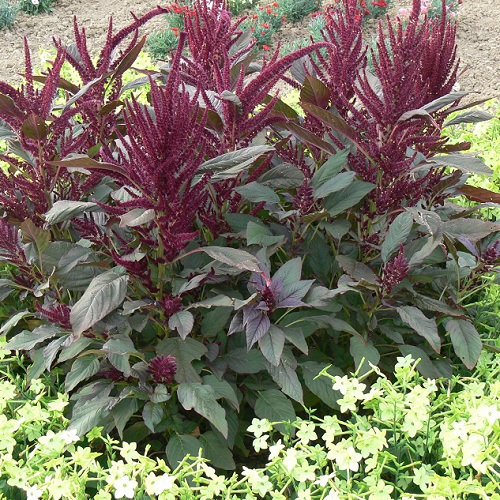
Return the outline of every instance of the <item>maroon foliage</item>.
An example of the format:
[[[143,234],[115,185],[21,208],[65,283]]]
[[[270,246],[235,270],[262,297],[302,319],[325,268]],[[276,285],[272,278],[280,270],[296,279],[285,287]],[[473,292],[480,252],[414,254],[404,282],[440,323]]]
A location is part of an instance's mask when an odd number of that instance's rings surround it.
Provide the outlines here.
[[[207,147],[206,115],[199,108],[197,95],[191,96],[187,91],[179,90],[178,58],[164,87],[151,81],[151,107],[141,104],[134,100],[128,103],[124,117],[127,135],[118,134],[121,144],[115,152],[105,144],[101,150],[101,156],[107,163],[119,165],[126,174],[124,185],[131,185],[137,194],[131,200],[124,202],[117,202],[117,208],[109,209],[115,214],[123,214],[133,208],[154,209],[156,213],[156,222],[163,245],[165,258],[171,260],[176,257],[181,249],[197,235],[193,227],[197,211],[205,203],[206,197],[204,187],[208,177],[204,177],[197,183],[193,183],[194,177],[198,168],[204,160],[204,154]]]
[[[324,32],[325,40],[331,42],[327,49],[327,56],[318,55],[318,63],[311,62],[315,72],[330,92],[331,111],[341,117],[350,128],[352,140],[359,146],[357,152],[350,157],[350,166],[364,180],[378,185],[371,195],[373,203],[369,210],[382,215],[402,205],[413,205],[439,181],[441,176],[431,171],[426,175],[417,175],[412,172],[415,157],[407,155],[409,150],[421,153],[427,157],[432,156],[443,142],[440,133],[445,113],[416,111],[432,101],[451,92],[456,77],[458,62],[456,58],[455,25],[446,21],[446,14],[439,20],[419,23],[420,1],[414,0],[412,14],[406,27],[399,19],[394,23],[388,20],[386,33],[380,23],[376,50],[372,50],[373,73],[369,70],[367,60],[361,46],[361,22],[355,12],[357,0],[343,0],[344,8],[332,7],[327,13],[328,22]],[[317,117],[309,115],[305,123],[317,132]],[[330,139],[339,146],[337,135],[330,133]],[[323,132],[329,132],[328,127],[323,126]]]

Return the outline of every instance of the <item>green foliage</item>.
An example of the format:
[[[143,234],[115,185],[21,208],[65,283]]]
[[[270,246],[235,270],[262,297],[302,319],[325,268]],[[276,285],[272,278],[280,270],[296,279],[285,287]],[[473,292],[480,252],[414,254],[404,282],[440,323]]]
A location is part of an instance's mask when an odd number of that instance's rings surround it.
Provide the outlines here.
[[[279,0],[279,5],[278,10],[279,14],[285,17],[288,22],[296,23],[302,21],[306,17],[320,10],[322,4],[321,0]]]
[[[20,9],[24,12],[30,15],[36,15],[44,13],[49,13],[53,11],[53,6],[58,0],[20,0],[19,5]]]
[[[16,19],[19,10],[19,6],[17,3],[10,0],[0,0],[0,30],[5,29],[10,29],[14,23]]]
[[[251,31],[254,39],[255,39],[257,47],[269,50],[269,46],[271,46],[273,42],[273,36],[280,31],[284,20],[282,15],[280,12],[278,2],[259,6],[242,24],[243,28]]]
[[[155,442],[155,452],[165,453],[173,469],[186,451],[217,460],[217,467],[232,471],[236,457],[250,456],[245,426],[256,416],[276,421],[284,435],[305,405],[316,407],[318,419],[343,406],[342,391],[316,378],[322,370],[339,377],[354,370],[366,377],[369,363],[390,374],[401,354],[421,359],[418,369],[425,378],[453,377],[453,365],[460,361],[471,370],[478,361],[483,342],[468,316],[465,301],[498,272],[498,224],[476,218],[447,201],[464,187],[468,172],[489,172],[481,160],[452,150],[449,156],[402,148],[408,130],[417,130],[419,149],[429,142],[446,151],[435,131],[466,93],[455,93],[428,100],[420,108],[391,111],[392,123],[379,122],[374,136],[372,116],[354,109],[344,113],[330,103],[338,95],[327,87],[339,83],[304,73],[304,56],[327,43],[256,64],[249,32],[234,38],[227,17],[204,10],[201,28],[209,21],[219,27],[216,52],[207,45],[212,30],[197,38],[204,51],[178,53],[169,66],[131,81],[127,74],[142,50],[144,40],[122,52],[120,62],[97,68],[91,78],[87,77],[93,60],[86,54],[85,72],[70,58],[83,81],[58,80],[59,67],[31,82],[42,85],[26,97],[5,85],[0,108],[10,170],[1,177],[3,208],[9,216],[1,219],[1,259],[10,263],[1,290],[23,303],[0,328],[10,349],[29,352],[33,361],[26,374],[29,383],[58,369],[63,373],[65,390],[71,394],[69,430],[83,436],[97,425],[137,443]],[[299,111],[268,93],[294,61]],[[381,133],[405,169],[389,183],[373,150],[380,144]],[[366,71],[363,86],[377,89],[383,82]],[[410,188],[422,179],[438,179],[416,192]],[[110,62],[111,49],[94,64]],[[362,176],[363,168],[376,175]]]
[[[500,102],[497,100],[491,100],[482,106],[483,109],[476,110],[471,114],[469,123],[453,124],[454,115],[450,116],[450,121],[451,125],[444,129],[444,134],[454,143],[469,143],[471,151],[477,152],[479,156],[492,171],[491,176],[486,177],[472,174],[468,181],[468,184],[500,193]],[[492,118],[487,121],[474,123],[474,119],[483,116]],[[490,209],[491,215],[497,219],[499,218],[498,210]]]
[[[232,459],[218,432],[209,431],[201,435],[176,435],[170,440],[166,451],[168,463],[158,454],[154,440],[142,449],[134,442],[113,439],[105,433],[103,427],[95,427],[83,436],[70,427],[64,415],[69,399],[47,379],[26,384],[24,360],[0,348],[0,498],[14,500],[28,497],[47,500],[69,498],[110,500],[114,498],[173,499],[229,498],[250,500],[259,498],[331,500],[355,496],[360,499],[421,498],[497,498],[499,489],[498,471],[500,427],[499,357],[490,353],[482,355],[474,372],[463,378],[432,381],[420,376],[410,356],[398,358],[393,381],[377,371],[377,381],[371,384],[359,376],[341,376],[314,362],[309,363],[315,382],[337,395],[338,410],[323,418],[310,411],[306,419],[297,418],[288,400],[278,390],[263,391],[257,403],[257,415],[245,431],[254,451],[237,473],[217,474],[213,467],[225,469]],[[234,394],[220,386],[220,390],[233,400]],[[194,395],[201,385],[188,387]],[[372,377],[373,369],[365,375]]]
[[[173,50],[177,47],[179,34],[184,28],[184,20],[182,12],[175,12],[173,11],[164,16],[165,18],[166,24],[165,28],[155,31],[149,35],[146,44],[146,50],[153,60],[164,60],[168,58]]]
[[[245,12],[245,11],[249,11],[253,9],[257,4],[259,0],[228,0],[228,5],[230,10],[233,15],[239,15]]]

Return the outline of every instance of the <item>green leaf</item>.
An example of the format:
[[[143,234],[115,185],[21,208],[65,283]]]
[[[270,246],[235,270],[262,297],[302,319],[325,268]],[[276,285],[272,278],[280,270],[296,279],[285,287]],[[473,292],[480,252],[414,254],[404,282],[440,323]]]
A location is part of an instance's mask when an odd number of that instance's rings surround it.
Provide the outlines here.
[[[248,214],[236,213],[227,213],[223,215],[226,220],[233,231],[237,233],[241,232],[246,230],[249,222],[252,222],[261,226],[262,227],[266,227],[258,218]]]
[[[312,178],[311,183],[314,188],[318,188],[327,182],[335,177],[340,171],[344,165],[350,152],[348,148],[341,150],[329,157],[327,161],[317,170]]]
[[[97,203],[89,202],[65,200],[55,202],[48,212],[44,214],[47,224],[52,225],[62,221],[68,220],[86,212],[93,212],[101,209]]]
[[[123,355],[132,353],[137,352],[134,345],[133,341],[125,334],[120,334],[114,336],[105,343],[101,348],[108,353],[112,353],[119,354]]]
[[[29,311],[20,311],[15,314],[6,321],[0,328],[0,334],[8,334],[12,328],[13,328],[23,319],[30,316],[33,316],[33,313]]]
[[[88,432],[96,426],[102,423],[102,420],[108,415],[113,404],[116,400],[114,398],[108,396],[96,397],[90,400],[87,400],[82,404],[75,407],[67,430],[75,430],[78,436],[83,437]]]
[[[89,286],[83,295],[73,307],[70,313],[70,320],[73,327],[73,331],[77,334],[83,333],[118,307],[124,300],[127,290],[127,285],[128,277],[124,268],[120,267],[115,267],[101,274],[92,280]]]
[[[120,219],[120,227],[134,227],[149,223],[156,218],[156,214],[154,209],[147,209],[135,208],[130,211],[119,217]]]
[[[413,329],[420,335],[426,339],[435,352],[440,353],[441,341],[438,332],[436,321],[425,316],[420,309],[412,306],[401,306],[396,309],[403,322],[410,326]]]
[[[417,365],[417,369],[424,377],[434,379],[440,378],[441,375],[425,352],[421,349],[415,346],[407,345],[400,345],[398,347],[403,356],[411,355],[415,360],[420,360]]]
[[[208,337],[212,338],[216,336],[222,332],[228,321],[232,313],[233,309],[229,307],[215,307],[214,310],[210,311],[204,315],[201,325],[201,332],[204,337]]]
[[[223,436],[227,438],[228,434],[228,426],[226,420],[226,413],[224,409],[216,400],[217,395],[215,391],[211,386],[203,385],[200,383],[183,383],[178,386],[177,395],[179,401],[185,410],[189,410],[193,409],[199,414],[206,418],[220,431]]]
[[[207,375],[203,377],[203,384],[208,385],[212,387],[219,398],[224,398],[232,406],[238,411],[239,409],[239,403],[237,395],[235,390],[233,386],[228,382],[226,380],[217,378],[215,375]]]
[[[355,172],[343,172],[330,179],[324,183],[319,187],[313,191],[313,195],[315,199],[320,199],[324,198],[332,193],[337,192],[345,188],[351,184],[354,180],[355,176]]]
[[[267,171],[258,178],[258,182],[262,185],[276,189],[291,189],[299,187],[304,182],[304,174],[300,169],[288,163],[282,163],[272,168]]]
[[[55,339],[46,346],[43,350],[43,355],[46,369],[50,370],[51,366],[61,347],[69,338],[71,336],[68,334]]]
[[[251,202],[257,203],[264,202],[275,203],[279,203],[280,199],[276,192],[272,188],[259,183],[255,181],[236,188],[234,190],[239,193],[242,197]]]
[[[15,283],[12,280],[0,278],[0,302],[1,302],[7,298],[14,290]],[[2,257],[0,255],[0,261],[2,261]]]
[[[116,428],[121,439],[123,440],[123,431],[127,423],[134,414],[138,409],[138,403],[136,398],[128,397],[121,400],[112,410],[111,414]]]
[[[308,353],[308,347],[303,328],[296,327],[281,327],[287,340],[300,350],[302,352],[307,355]]]
[[[399,249],[399,245],[404,243],[409,235],[413,226],[413,218],[411,214],[407,212],[401,212],[390,225],[388,232],[381,247],[381,255],[384,262],[388,262],[391,255],[395,250]]]
[[[351,257],[344,255],[337,255],[336,259],[339,263],[342,268],[347,274],[353,278],[358,281],[364,281],[370,284],[374,285],[378,285],[379,283],[378,277],[375,274],[369,267],[362,263],[357,261]]]
[[[259,263],[256,257],[245,251],[228,247],[210,246],[212,247],[202,247],[192,252],[203,252],[207,254],[215,260],[242,270],[247,270],[255,272],[260,272]]]
[[[274,325],[271,325],[268,333],[258,341],[260,350],[266,359],[273,365],[277,367],[279,365],[285,342],[285,335],[282,330]]]
[[[443,229],[444,233],[453,238],[461,237],[466,238],[474,243],[487,236],[492,233],[500,231],[500,224],[495,223],[478,219],[458,218],[443,222]]]
[[[79,383],[93,376],[99,371],[100,365],[99,359],[93,355],[86,355],[75,360],[72,365],[71,370],[66,376],[65,381],[65,390],[68,392],[75,388]]]
[[[239,150],[224,154],[206,161],[198,167],[197,174],[200,174],[195,177],[194,183],[198,182],[201,178],[201,174],[210,172],[214,173],[211,178],[211,182],[215,182],[221,180],[237,176],[242,171],[246,169],[252,165],[254,161],[264,154],[272,153],[274,150],[273,146],[262,145],[258,146],[252,146]]]
[[[68,253],[62,256],[57,264],[57,274],[60,275],[67,274],[79,264],[88,260],[92,252],[90,249],[77,245],[75,245]],[[44,256],[42,254],[42,259]]]
[[[267,366],[269,372],[274,381],[279,385],[283,393],[302,404],[303,404],[303,392],[302,387],[296,372],[297,362],[292,353],[291,349],[285,349],[282,354],[279,365],[274,367],[270,362]]]
[[[455,352],[465,365],[467,368],[472,369],[476,364],[482,351],[482,342],[479,334],[473,324],[468,321],[457,319],[452,319],[446,323],[445,327],[450,336]]]
[[[358,336],[352,336],[350,340],[350,352],[355,362],[356,371],[361,365],[360,373],[360,377],[371,369],[369,363],[377,366],[380,360],[380,354],[370,341]],[[363,365],[360,364],[363,360]]]
[[[43,355],[43,351],[40,349],[35,350],[32,356],[32,364],[28,368],[26,375],[28,383],[30,384],[32,380],[37,379],[46,369],[44,356]]]
[[[108,360],[114,367],[123,373],[125,377],[130,376],[131,370],[129,359],[129,354],[137,352],[131,339],[125,334],[115,335],[103,345],[102,350],[106,352]]]
[[[340,191],[332,194],[327,197],[324,202],[325,209],[329,212],[331,217],[334,217],[356,205],[358,203],[369,193],[375,188],[374,184],[362,181],[354,181],[348,186]]]
[[[212,431],[208,431],[200,436],[199,440],[203,447],[203,457],[209,460],[213,466],[224,470],[234,470],[236,467],[232,454],[228,447],[224,444],[216,433]]]
[[[452,153],[445,155],[432,157],[430,161],[435,164],[453,167],[463,172],[468,173],[484,175],[492,175],[493,171],[479,158],[475,156],[462,153]]]
[[[164,412],[162,404],[156,404],[150,401],[145,404],[143,409],[142,416],[145,424],[153,433],[156,431],[156,427],[162,420],[164,416]]]
[[[63,349],[59,357],[59,362],[63,362],[73,358],[77,356],[93,342],[92,338],[84,337],[80,337],[74,341],[67,347]]]
[[[10,350],[29,350],[36,346],[37,344],[55,336],[61,331],[56,325],[40,325],[32,331],[25,330],[20,333],[11,339],[11,341],[6,344],[5,349]]]
[[[292,403],[281,391],[274,389],[264,391],[260,392],[255,404],[255,414],[261,419],[267,419],[271,422],[292,422],[296,420],[296,415]],[[282,425],[279,425],[275,427],[282,432],[286,431],[286,426]]]
[[[171,468],[175,469],[187,456],[196,457],[200,454],[200,450],[202,447],[201,443],[194,436],[188,435],[181,435],[177,434],[169,439],[166,449],[167,460]]]
[[[468,123],[476,123],[489,120],[495,117],[488,112],[481,110],[472,110],[458,115],[446,122],[442,128],[457,124]]]
[[[300,257],[296,257],[286,261],[276,272],[272,278],[277,279],[282,280],[284,288],[291,286],[300,281],[302,270],[302,261]]]
[[[338,391],[334,391],[332,388],[333,383],[331,379],[325,376],[318,376],[324,369],[328,367],[327,371],[330,375],[335,376],[337,375],[341,377],[344,375],[340,369],[334,366],[324,363],[313,361],[308,361],[298,365],[302,368],[302,373],[306,387],[323,402],[330,407],[336,410],[340,409],[337,403],[338,399],[342,398],[342,394]]]
[[[184,340],[178,337],[161,340],[156,347],[156,354],[166,356],[171,355],[175,357],[176,361],[176,372],[174,378],[178,383],[195,382],[200,382],[201,378],[193,367],[191,362],[196,359],[200,359],[207,352],[207,348],[200,342],[188,337]]]
[[[170,329],[178,331],[180,337],[184,340],[189,334],[192,330],[194,325],[194,318],[192,314],[188,311],[180,311],[175,313],[169,318],[168,323]]]
[[[250,221],[247,226],[246,231],[247,244],[250,245],[255,244],[265,246],[271,246],[278,243],[283,242],[285,238],[281,235],[277,236],[273,236],[268,228]]]
[[[256,349],[252,349],[249,351],[245,348],[234,349],[228,352],[224,358],[228,365],[229,369],[239,374],[255,374],[265,369],[265,359],[260,351]]]

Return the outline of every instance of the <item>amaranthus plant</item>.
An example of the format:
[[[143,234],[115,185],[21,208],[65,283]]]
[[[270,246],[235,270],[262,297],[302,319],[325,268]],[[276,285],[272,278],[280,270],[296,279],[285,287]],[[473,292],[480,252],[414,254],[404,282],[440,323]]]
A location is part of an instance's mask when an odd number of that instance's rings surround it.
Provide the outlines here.
[[[355,0],[327,10],[323,40],[281,57],[278,50],[257,59],[251,32],[242,32],[240,20],[233,22],[225,2],[216,0],[210,4],[200,1],[186,12],[177,50],[165,66],[123,86],[122,79],[144,47],[136,28],[167,9],[158,7],[114,35],[111,21],[106,42],[96,61],[88,52],[85,30],[75,21],[75,46],[67,47],[57,40],[53,65],[45,75],[34,75],[27,47],[25,81],[21,89],[0,83],[0,118],[9,149],[2,157],[9,169],[0,173],[0,257],[11,264],[10,276],[0,283],[3,296],[14,295],[26,305],[0,328],[9,339],[8,348],[30,353],[29,382],[58,366],[65,375],[65,389],[71,396],[71,429],[81,436],[97,425],[138,442],[154,433],[156,450],[164,449],[173,468],[181,458],[178,450],[218,457],[217,467],[234,469],[233,453],[248,455],[245,424],[254,417],[293,421],[306,402],[318,406],[318,416],[338,406],[338,395],[315,378],[328,365],[336,376],[358,368],[363,358],[391,373],[398,355],[413,354],[426,377],[452,376],[452,362],[459,359],[470,369],[476,364],[483,344],[461,302],[495,272],[499,262],[498,225],[471,217],[475,213],[452,204],[449,198],[464,192],[468,171],[489,173],[482,161],[461,153],[468,145],[447,143],[439,133],[449,122],[486,120],[487,115],[473,111],[446,122],[449,113],[469,108],[458,103],[467,92],[452,92],[457,70],[455,28],[445,18],[419,21],[420,2],[415,0],[407,28],[398,20],[380,26],[374,74],[369,69]],[[302,114],[287,105],[273,89],[281,79],[299,89]],[[83,83],[79,86],[59,77],[65,60],[77,71]]]

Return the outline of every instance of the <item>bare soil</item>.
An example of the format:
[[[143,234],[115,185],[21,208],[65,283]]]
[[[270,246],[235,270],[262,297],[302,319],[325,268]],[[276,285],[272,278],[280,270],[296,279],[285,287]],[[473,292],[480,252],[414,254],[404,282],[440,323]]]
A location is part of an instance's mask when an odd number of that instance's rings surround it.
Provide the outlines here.
[[[24,69],[23,37],[27,37],[32,51],[35,66],[40,65],[38,55],[41,48],[47,49],[52,46],[52,37],[57,37],[69,44],[72,40],[74,15],[78,20],[80,25],[86,27],[91,50],[98,51],[104,43],[110,16],[112,16],[115,31],[129,24],[132,20],[131,10],[138,16],[159,5],[157,0],[59,0],[51,14],[32,16],[21,14],[11,30],[0,32],[2,50],[0,52],[0,80],[16,83],[21,81],[20,74]],[[458,24],[458,44],[461,63],[461,73],[458,82],[462,90],[481,92],[482,96],[500,97],[500,12],[498,0],[463,0],[459,13]],[[298,25],[289,26],[283,31],[281,37],[288,39],[306,35],[306,22]],[[164,26],[163,16],[159,16],[147,24],[140,34],[146,34]],[[408,5],[409,0],[395,0],[394,15],[399,7]]]

